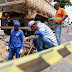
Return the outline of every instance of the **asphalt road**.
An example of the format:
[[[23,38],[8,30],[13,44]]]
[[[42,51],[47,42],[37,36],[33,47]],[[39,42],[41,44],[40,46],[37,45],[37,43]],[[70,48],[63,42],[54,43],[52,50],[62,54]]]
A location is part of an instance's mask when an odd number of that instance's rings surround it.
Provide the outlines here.
[[[43,72],[72,72],[72,54],[70,55],[69,55],[59,62],[54,65],[50,67],[45,69],[46,70],[40,71]],[[61,42],[61,44],[71,41],[72,41],[72,27],[69,27],[70,33],[67,33],[67,28],[64,29],[63,27],[62,31]]]
[[[54,65],[50,67],[45,69],[42,71],[40,72],[72,72],[72,54],[68,56],[59,62]],[[61,42],[61,44],[71,41],[72,41],[72,27],[70,27],[70,33],[67,33],[67,28],[64,29],[63,27],[62,31]],[[2,31],[2,35],[5,35],[3,33]]]

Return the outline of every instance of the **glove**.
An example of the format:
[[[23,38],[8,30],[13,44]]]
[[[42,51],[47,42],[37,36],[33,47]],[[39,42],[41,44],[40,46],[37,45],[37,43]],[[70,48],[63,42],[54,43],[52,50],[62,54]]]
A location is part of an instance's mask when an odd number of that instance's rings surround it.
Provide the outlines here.
[[[20,49],[19,54],[22,54],[23,53],[23,49]]]
[[[6,48],[6,51],[9,51],[10,47],[8,45]]]

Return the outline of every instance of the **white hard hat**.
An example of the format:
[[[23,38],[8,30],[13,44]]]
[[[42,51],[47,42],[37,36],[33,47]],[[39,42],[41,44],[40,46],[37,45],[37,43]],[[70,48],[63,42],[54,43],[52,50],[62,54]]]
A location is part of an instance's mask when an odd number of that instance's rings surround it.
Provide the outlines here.
[[[28,23],[29,30],[31,30],[31,26],[36,22],[33,20]]]

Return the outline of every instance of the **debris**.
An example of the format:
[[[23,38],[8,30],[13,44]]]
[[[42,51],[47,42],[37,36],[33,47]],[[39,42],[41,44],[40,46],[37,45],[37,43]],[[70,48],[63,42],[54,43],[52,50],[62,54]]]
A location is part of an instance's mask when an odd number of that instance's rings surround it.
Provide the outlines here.
[[[5,49],[8,44],[10,36],[8,35],[3,35],[5,36],[0,36],[0,63],[7,61],[8,56],[9,52],[5,51],[7,50]],[[25,39],[25,46],[23,52],[24,53],[20,56],[22,57],[27,55],[28,53],[28,51],[29,53],[30,54],[35,53],[33,52],[37,52],[33,50],[37,50],[36,49],[34,46],[31,50],[30,49],[29,42],[30,44],[30,42],[34,37],[35,36],[30,36],[28,37],[24,37]],[[16,59],[16,55],[15,53],[13,59]],[[30,53],[29,51],[29,49],[30,51]]]

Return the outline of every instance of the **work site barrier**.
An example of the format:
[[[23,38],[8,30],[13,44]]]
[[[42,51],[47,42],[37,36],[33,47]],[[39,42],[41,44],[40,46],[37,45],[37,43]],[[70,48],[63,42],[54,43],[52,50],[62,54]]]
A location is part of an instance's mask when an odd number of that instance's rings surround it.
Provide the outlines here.
[[[68,55],[72,53],[72,42],[67,42],[69,43],[66,43],[57,47],[54,47],[40,52],[26,56],[18,59],[9,61],[5,63],[0,64],[0,72],[38,72],[42,70],[55,64],[61,60]]]

